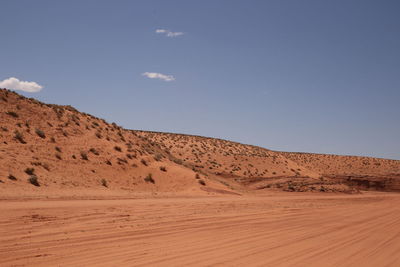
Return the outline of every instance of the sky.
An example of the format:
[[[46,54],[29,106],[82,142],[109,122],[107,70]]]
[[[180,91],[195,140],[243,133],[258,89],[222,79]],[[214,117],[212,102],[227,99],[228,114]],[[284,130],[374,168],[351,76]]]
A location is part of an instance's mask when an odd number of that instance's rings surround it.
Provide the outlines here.
[[[126,128],[190,134],[221,138],[256,145],[275,150],[356,155],[400,159],[400,2],[384,0],[325,0],[277,0],[259,1],[253,0],[147,1],[96,0],[42,1],[0,0],[0,86],[5,85],[28,97],[33,97],[48,103],[71,105],[80,110],[116,123]]]

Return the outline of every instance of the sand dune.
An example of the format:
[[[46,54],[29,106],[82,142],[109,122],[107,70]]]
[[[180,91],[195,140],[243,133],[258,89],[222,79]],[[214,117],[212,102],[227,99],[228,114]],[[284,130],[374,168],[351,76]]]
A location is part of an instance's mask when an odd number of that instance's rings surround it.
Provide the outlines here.
[[[0,266],[6,266],[212,266],[400,266],[400,195],[385,193],[371,193],[360,195],[284,194],[280,193],[261,197],[215,197],[107,200],[23,201],[3,201],[0,206]]]

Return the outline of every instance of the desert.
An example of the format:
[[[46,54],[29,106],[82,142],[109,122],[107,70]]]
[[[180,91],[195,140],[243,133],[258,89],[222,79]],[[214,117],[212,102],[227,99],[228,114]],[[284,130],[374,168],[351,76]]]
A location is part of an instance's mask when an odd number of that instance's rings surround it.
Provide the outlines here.
[[[114,266],[201,267],[400,267],[400,1],[358,0],[335,1],[295,0],[197,0],[83,0],[0,0],[0,267],[81,267]]]
[[[5,266],[241,266],[394,266],[400,265],[400,226],[399,209],[400,161],[376,158],[281,152],[219,139],[175,134],[128,130],[67,106],[49,105],[2,88],[0,94],[1,142],[0,146],[1,174],[0,193],[1,254],[0,265]]]

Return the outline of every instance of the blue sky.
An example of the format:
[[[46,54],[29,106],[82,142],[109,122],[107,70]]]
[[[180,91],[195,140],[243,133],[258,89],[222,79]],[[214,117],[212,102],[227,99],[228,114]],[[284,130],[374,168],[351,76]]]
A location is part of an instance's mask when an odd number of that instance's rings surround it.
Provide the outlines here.
[[[12,77],[37,83],[44,87],[39,93],[18,92],[51,103],[72,105],[80,110],[119,124],[127,128],[184,133],[223,138],[277,150],[373,156],[400,159],[400,1],[342,1],[294,1],[204,1],[40,1],[2,0],[0,22],[0,81]],[[170,81],[144,76],[145,72],[170,75]],[[168,31],[182,34],[168,38]],[[165,29],[164,33],[157,33],[156,29]]]

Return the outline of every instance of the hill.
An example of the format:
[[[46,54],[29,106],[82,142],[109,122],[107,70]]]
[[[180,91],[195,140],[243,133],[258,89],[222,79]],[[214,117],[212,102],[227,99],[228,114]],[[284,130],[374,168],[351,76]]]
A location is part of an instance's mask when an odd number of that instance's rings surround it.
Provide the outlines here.
[[[368,189],[388,191],[400,191],[400,161],[361,157],[281,152],[219,139],[188,135],[129,130],[77,110],[70,106],[45,104],[31,98],[26,98],[12,91],[0,88],[0,193],[2,197],[25,196],[72,196],[89,197],[103,195],[180,194],[193,195],[216,194],[245,194],[272,190],[334,192],[355,192],[359,189]]]

